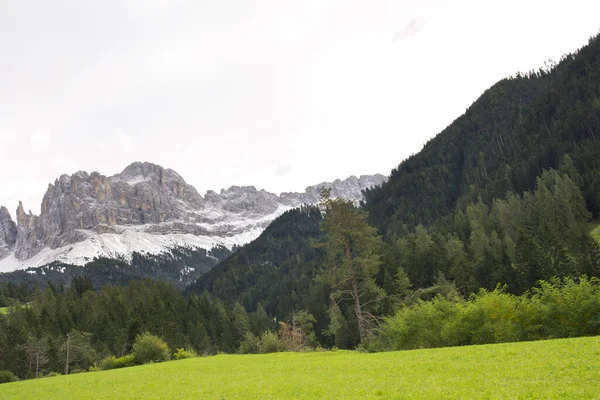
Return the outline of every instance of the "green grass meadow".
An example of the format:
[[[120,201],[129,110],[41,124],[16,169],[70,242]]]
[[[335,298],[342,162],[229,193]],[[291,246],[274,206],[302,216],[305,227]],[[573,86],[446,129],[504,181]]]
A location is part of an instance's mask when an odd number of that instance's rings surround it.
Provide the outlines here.
[[[600,399],[600,337],[590,337],[522,343],[488,345],[367,354],[350,351],[295,353],[278,353],[262,355],[222,355],[168,362],[114,370],[38,379],[0,385],[0,399],[248,399],[332,399],[336,398],[445,399]]]

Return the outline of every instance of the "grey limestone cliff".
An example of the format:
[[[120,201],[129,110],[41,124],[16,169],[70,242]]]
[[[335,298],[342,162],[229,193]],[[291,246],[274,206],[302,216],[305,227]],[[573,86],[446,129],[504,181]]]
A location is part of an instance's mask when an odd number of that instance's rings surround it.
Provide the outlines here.
[[[284,210],[304,204],[313,204],[318,202],[321,185],[332,188],[332,196],[358,201],[361,197],[361,190],[383,183],[386,178],[381,175],[354,177],[308,187],[304,193],[282,193],[280,196],[251,186],[242,187],[234,186],[219,193],[210,190],[203,197],[176,172],[151,163],[135,162],[118,174],[108,177],[95,172],[89,173],[80,171],[72,175],[63,175],[49,186],[42,202],[39,217],[26,210],[20,202],[16,212],[16,225],[5,207],[0,208],[0,260],[11,254],[18,260],[25,260],[37,254],[44,248],[55,249],[83,241],[94,235],[110,234],[121,235],[126,231],[133,229],[155,235],[175,233],[209,237],[229,237],[243,234],[247,230],[263,229]],[[126,240],[121,238],[120,242],[127,249]]]
[[[17,238],[17,230],[16,225],[12,219],[10,214],[5,207],[0,207],[0,258],[4,258],[11,253],[11,250],[14,246],[16,242]]]

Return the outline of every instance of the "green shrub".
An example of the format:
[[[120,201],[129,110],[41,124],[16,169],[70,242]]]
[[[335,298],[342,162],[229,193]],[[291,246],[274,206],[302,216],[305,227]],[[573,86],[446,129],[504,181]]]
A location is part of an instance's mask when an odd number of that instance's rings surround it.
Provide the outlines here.
[[[596,322],[600,316],[600,280],[596,278],[589,278],[582,276],[577,283],[571,278],[553,279],[548,282],[541,281],[538,288],[533,289],[532,299],[537,300],[543,305],[540,309],[544,335],[549,338],[573,337],[600,334],[599,326]]]
[[[245,336],[244,340],[240,343],[239,352],[241,354],[255,354],[259,353],[260,339],[255,335],[248,331]]]
[[[461,299],[448,299],[438,294],[433,300],[429,301],[418,300],[416,304],[401,309],[393,316],[387,319],[383,327],[382,334],[390,346],[392,350],[413,349],[444,346],[448,344],[442,333],[446,324],[450,321],[454,320],[460,312],[462,305]]]
[[[100,363],[99,369],[104,370],[108,370],[127,367],[134,366],[135,364],[135,359],[134,355],[130,354],[131,355],[126,355],[118,358],[113,355],[107,357],[103,359]]]
[[[193,358],[197,357],[197,355],[194,351],[190,350],[186,350],[182,348],[180,348],[175,351],[173,359],[174,358],[176,360],[180,360],[184,359]]]
[[[3,383],[13,382],[18,381],[18,378],[10,371],[4,370],[0,370],[0,384]]]
[[[269,331],[265,331],[261,336],[259,345],[258,346],[259,353],[270,353],[284,351],[286,350],[280,341],[278,336],[276,333]]]
[[[577,280],[570,278],[554,278],[548,281],[539,281],[538,286],[522,296],[516,296],[506,293],[504,287],[498,287],[492,292],[482,289],[465,301],[458,299],[446,299],[440,296],[426,302],[421,300],[414,304],[402,308],[393,316],[386,319],[381,331],[378,343],[366,340],[362,347],[367,351],[392,350],[508,342],[594,335],[600,334],[600,279],[583,276]]]
[[[137,364],[143,364],[151,362],[159,362],[168,361],[170,358],[170,352],[167,344],[163,340],[147,332],[137,336],[134,342],[132,352],[133,355]]]
[[[379,352],[386,351],[390,346],[386,339],[377,333],[376,332],[372,332],[365,337],[356,349],[360,352],[373,353]],[[315,350],[319,351],[319,347]]]

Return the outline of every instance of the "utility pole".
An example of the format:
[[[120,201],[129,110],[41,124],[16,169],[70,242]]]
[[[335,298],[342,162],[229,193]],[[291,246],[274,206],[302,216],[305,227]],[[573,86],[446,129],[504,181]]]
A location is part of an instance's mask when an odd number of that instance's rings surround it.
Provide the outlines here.
[[[69,358],[70,338],[70,334],[67,334],[66,349],[66,360],[65,371],[65,375],[68,375],[69,369]]]

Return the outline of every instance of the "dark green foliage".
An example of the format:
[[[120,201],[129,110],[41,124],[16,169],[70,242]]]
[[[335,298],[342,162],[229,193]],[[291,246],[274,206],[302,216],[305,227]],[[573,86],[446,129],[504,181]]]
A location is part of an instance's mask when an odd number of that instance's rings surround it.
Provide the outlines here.
[[[295,301],[291,299],[281,299],[283,293],[288,294],[297,288],[298,284],[305,284],[312,281],[314,262],[318,255],[318,250],[311,250],[310,240],[321,236],[320,225],[321,217],[317,207],[289,210],[281,216],[264,231],[258,239],[240,248],[230,257],[219,265],[219,269],[214,269],[200,278],[195,284],[190,285],[189,290],[200,294],[205,290],[227,302],[240,302],[246,309],[255,310],[260,302],[270,315],[285,315],[293,310]],[[271,298],[265,299],[265,293],[271,293]]]
[[[234,310],[209,296],[192,294],[186,298],[174,287],[167,283],[145,280],[132,282],[124,287],[106,285],[99,292],[81,289],[87,287],[86,282],[73,283],[69,288],[50,286],[42,290],[37,288],[29,305],[12,307],[5,316],[0,313],[0,369],[9,370],[22,378],[46,375],[50,372],[64,373],[66,361],[67,333],[69,337],[69,371],[74,372],[87,369],[110,355],[116,355],[117,365],[121,362],[120,357],[132,352],[135,338],[147,331],[160,337],[171,347],[166,349],[169,355],[179,348],[186,348],[204,354],[213,354],[219,351],[235,352],[244,337],[237,338],[249,325],[245,311],[239,306]]]
[[[480,288],[492,289],[499,283],[506,284],[510,293],[523,293],[541,279],[548,279],[554,276],[600,276],[600,248],[590,235],[588,221],[590,217],[580,190],[566,173],[562,174],[554,170],[546,170],[537,179],[535,188],[520,195],[509,193],[505,199],[494,199],[490,206],[480,198],[475,202],[467,203],[448,217],[440,220],[428,227],[419,224],[413,231],[407,229],[405,234],[388,236],[388,246],[383,261],[383,266],[378,276],[378,283],[398,301],[407,296],[408,283],[412,284],[412,290],[422,290],[435,285],[439,277],[453,282],[462,294],[474,293]]]
[[[20,303],[23,304],[29,302],[32,298],[33,294],[37,289],[37,285],[31,285],[24,283],[17,284],[10,282],[2,282],[0,278],[0,308],[1,307],[5,307]],[[0,274],[0,277],[4,276]]]
[[[5,383],[18,381],[18,379],[11,371],[1,370],[0,371],[0,384]]]
[[[385,258],[378,282],[393,296],[396,291],[394,277],[399,266],[406,272],[415,289],[432,285],[438,272],[453,280],[463,293],[471,293],[482,287],[493,289],[498,282],[507,283],[511,292],[522,293],[538,280],[557,275],[599,274],[600,253],[582,225],[592,216],[598,218],[600,211],[600,143],[598,135],[600,131],[600,41],[597,37],[575,54],[565,56],[558,65],[501,81],[488,90],[460,117],[427,144],[422,151],[404,161],[393,171],[387,184],[366,191],[364,207],[370,214],[370,221],[383,233],[391,249]]]
[[[259,352],[260,338],[252,333],[248,332],[243,340],[240,344],[239,350],[238,350],[240,354],[258,354]]]
[[[342,199],[331,199],[328,190],[323,189],[321,203],[325,210],[325,218],[322,224],[322,228],[326,235],[322,242],[314,243],[316,247],[323,248],[327,254],[322,271],[316,279],[326,284],[331,288],[331,299],[336,305],[345,300],[353,305],[353,319],[355,319],[360,340],[362,340],[377,323],[373,313],[383,296],[383,290],[376,284],[375,279],[381,263],[382,242],[375,229],[367,223],[368,214],[357,209],[350,201]],[[338,335],[338,324],[330,324],[329,332]]]
[[[190,292],[202,293],[206,291],[228,304],[238,302],[247,310],[253,311],[248,315],[251,331],[256,335],[260,335],[266,330],[277,329],[272,318],[285,319],[296,310],[305,309],[314,315],[317,320],[315,331],[319,338],[326,325],[326,314],[329,303],[328,289],[323,285],[314,281],[323,259],[323,252],[310,244],[324,235],[320,229],[321,215],[317,207],[304,207],[288,211],[275,220],[255,241],[240,248],[231,256],[188,288]]]
[[[151,362],[159,362],[168,361],[170,358],[170,353],[168,345],[160,338],[147,332],[137,336],[134,342],[132,350],[132,354],[134,357],[136,364],[145,364]]]
[[[429,225],[452,212],[457,205],[476,200],[479,195],[487,205],[495,198],[504,198],[509,191],[520,193],[534,188],[538,177],[544,169],[558,168],[562,157],[570,153],[573,169],[577,172],[587,208],[597,217],[600,210],[600,173],[600,116],[600,41],[597,37],[575,54],[566,56],[553,68],[502,80],[486,91],[465,113],[424,146],[423,150],[404,161],[392,172],[388,182],[379,187],[366,191],[366,208],[370,212],[371,222],[387,235],[403,233],[404,225],[414,228],[419,223]]]

